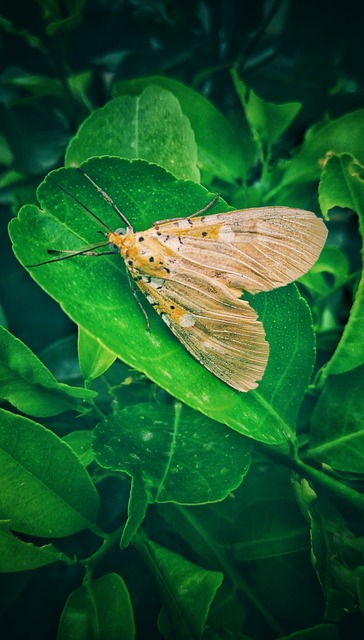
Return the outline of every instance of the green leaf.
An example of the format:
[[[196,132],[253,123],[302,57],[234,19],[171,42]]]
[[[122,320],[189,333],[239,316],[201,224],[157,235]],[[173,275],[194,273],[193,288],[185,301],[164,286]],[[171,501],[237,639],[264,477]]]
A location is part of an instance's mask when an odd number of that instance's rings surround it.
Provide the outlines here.
[[[68,557],[59,551],[51,544],[49,544],[38,547],[33,544],[23,541],[11,533],[12,524],[10,520],[4,521],[0,521],[0,573],[24,571],[33,569],[48,565],[58,561],[62,561],[68,564],[74,563]]]
[[[150,502],[173,502],[194,504],[221,500],[240,484],[248,470],[250,462],[251,443],[239,434],[191,410],[187,407],[163,405],[159,406],[150,403],[130,406],[108,417],[95,428],[93,446],[97,461],[100,466],[117,471],[123,471],[134,477],[141,478],[147,490]]]
[[[170,504],[158,505],[158,511],[167,522],[167,527],[177,532],[179,536],[200,559],[204,566],[212,568],[233,566],[234,561],[262,561],[278,559],[281,563],[293,562],[293,554],[298,554],[309,548],[309,533],[307,525],[292,497],[288,474],[280,478],[278,471],[271,468],[264,473],[252,465],[244,481],[237,490],[222,502],[206,505],[189,507]],[[243,585],[245,578],[236,576],[236,583]],[[291,554],[289,561],[286,554]]]
[[[248,640],[247,636],[243,635],[243,631],[247,610],[249,606],[247,602],[243,602],[236,590],[235,586],[225,580],[218,590],[209,610],[206,626],[208,629],[207,637],[211,640]]]
[[[364,135],[364,108],[344,115],[335,120],[327,121],[316,124],[307,131],[303,144],[287,164],[287,168],[281,179],[279,187],[282,188],[289,184],[301,184],[319,179],[323,168],[332,154],[348,153],[364,164],[364,152],[362,142]]]
[[[203,631],[211,604],[223,579],[223,574],[215,571],[208,571],[187,560],[181,556],[149,540],[144,536],[135,538],[135,544],[145,560],[155,580],[162,598],[164,610],[159,622],[160,629],[167,640],[191,640],[195,638],[200,638]]]
[[[277,640],[340,640],[341,637],[339,631],[338,627],[333,624],[320,624],[293,633],[283,637],[282,636]]]
[[[360,608],[363,613],[364,611],[364,566],[361,566],[356,570],[357,588],[359,603]]]
[[[199,172],[196,165],[197,153],[194,135],[187,117],[183,114],[177,98],[168,91],[156,86],[147,87],[139,97],[125,96],[114,99],[103,108],[95,110],[81,126],[77,134],[70,143],[67,151],[65,165],[76,166],[93,156],[110,155],[132,159],[140,158],[157,164],[168,170],[179,179],[189,179],[199,182]]]
[[[323,214],[327,216],[329,210],[335,206],[353,209],[359,216],[359,228],[363,240],[364,237],[364,168],[348,154],[337,156],[331,156],[328,160],[321,178],[319,189],[319,200]],[[364,342],[362,338],[362,333],[364,321],[364,277],[363,272],[357,289],[354,302],[340,342],[332,358],[325,368],[324,375],[343,373],[364,364]]]
[[[125,584],[121,577],[115,573],[109,573],[95,580],[86,583],[69,595],[61,616],[58,632],[57,640],[110,640],[133,640],[135,636],[135,628],[132,607],[129,594]]]
[[[134,537],[145,517],[149,502],[149,492],[147,487],[140,476],[135,474],[132,478],[128,507],[128,517],[123,530],[120,542],[120,548],[123,549],[127,547]]]
[[[63,309],[74,321],[125,362],[141,371],[167,391],[190,406],[252,438],[271,444],[279,444],[291,437],[300,404],[311,375],[315,355],[314,336],[310,311],[294,285],[248,298],[257,310],[265,328],[270,348],[270,357],[264,378],[257,389],[244,394],[232,389],[210,373],[194,360],[171,333],[165,324],[143,300],[150,322],[150,331],[146,331],[146,323],[128,283],[123,262],[116,254],[98,259],[82,256],[29,269],[31,275],[41,287],[61,303]],[[56,185],[61,185],[85,204],[113,229],[117,226],[117,217],[108,204],[81,173],[74,169],[63,169],[53,173],[39,188],[38,195],[42,210],[30,205],[22,209],[17,220],[11,221],[10,230],[16,256],[25,266],[49,260],[48,249],[76,250],[96,243],[100,226],[74,200]],[[140,161],[131,162],[117,158],[94,158],[82,167],[113,199],[138,230],[149,228],[156,219],[185,216],[211,202],[212,196],[196,183],[179,181],[159,167]],[[227,204],[220,200],[210,209],[214,212],[228,210]],[[23,237],[29,238],[24,246]]]
[[[87,380],[92,380],[102,375],[112,365],[116,358],[116,355],[99,342],[94,336],[90,334],[81,327],[79,327],[78,340],[78,349],[80,369],[83,377]]]
[[[294,501],[280,498],[279,499],[256,500],[242,511],[241,518],[244,523],[239,540],[228,546],[235,559],[239,561],[256,560],[266,558],[279,557],[309,548],[308,528]]]
[[[71,432],[62,438],[73,450],[76,454],[82,465],[86,467],[90,465],[94,460],[94,454],[92,448],[92,431],[84,430],[80,430]]]
[[[350,267],[348,259],[344,252],[337,247],[331,246],[323,248],[318,260],[308,273],[301,277],[299,281],[314,294],[321,297],[329,296],[335,290],[346,284],[349,279],[349,269]],[[328,282],[324,275],[325,273],[332,275],[332,281]]]
[[[270,103],[257,96],[254,91],[246,86],[238,76],[236,70],[232,70],[231,73],[233,79],[234,85],[243,107],[249,124],[254,137],[263,148],[267,144],[270,148],[288,128],[301,109],[302,105],[298,102],[279,104]]]
[[[311,436],[312,440],[309,455],[315,458],[318,462],[327,464],[337,470],[347,472],[364,474],[364,399],[363,395],[364,383],[364,365],[348,372],[329,377],[325,384],[314,410],[311,422]]]
[[[70,447],[50,431],[41,425],[21,416],[17,416],[0,409],[0,484],[1,488],[0,501],[0,518],[12,520],[11,528],[19,532],[42,537],[64,537],[91,526],[95,521],[99,506],[98,495],[89,476]]]
[[[215,177],[233,184],[246,178],[248,172],[255,158],[255,146],[248,131],[241,131],[241,139],[230,121],[209,101],[203,96],[189,87],[171,78],[159,76],[151,76],[130,80],[116,82],[113,88],[113,96],[126,95],[139,96],[146,87],[153,86],[158,86],[170,91],[178,99],[183,113],[188,117],[195,135],[197,147],[198,165],[204,176],[204,183]]]
[[[347,614],[356,610],[357,606],[355,575],[355,568],[362,563],[362,558],[364,539],[355,537],[353,533],[348,529],[346,523],[336,508],[332,506],[328,500],[317,499],[312,501],[309,510],[311,522],[312,560],[325,596],[325,617],[333,621],[337,621]]]
[[[0,326],[0,398],[7,400],[21,411],[34,416],[53,416],[69,410],[79,411],[81,407],[80,400],[87,400],[95,397],[97,393],[93,391],[60,383],[54,377],[51,373],[32,352],[29,348],[11,334],[4,328]]]

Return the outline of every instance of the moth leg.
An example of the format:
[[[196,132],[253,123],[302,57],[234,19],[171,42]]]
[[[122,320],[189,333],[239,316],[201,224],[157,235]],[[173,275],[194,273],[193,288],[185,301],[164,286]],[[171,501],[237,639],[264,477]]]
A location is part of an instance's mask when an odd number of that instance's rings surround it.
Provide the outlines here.
[[[126,273],[130,289],[135,299],[145,318],[146,322],[146,330],[149,331],[150,329],[150,323],[149,318],[147,312],[140,301],[138,295],[137,291],[135,287],[134,282],[128,270],[129,269],[126,269]]]
[[[217,193],[210,202],[201,209],[188,216],[183,216],[172,218],[160,220],[153,222],[153,227],[155,227],[161,224],[166,223],[173,222],[181,220],[184,220],[195,217],[201,214],[202,214],[211,207],[212,207],[218,198],[220,194]]]
[[[59,261],[72,258],[79,255],[94,256],[117,255],[114,251],[106,251],[98,252],[93,250],[105,246],[106,243],[103,243],[92,248],[92,250],[84,249],[76,251],[72,250],[54,249],[48,249],[47,253],[52,255],[63,254],[59,257],[31,265],[24,265],[30,268],[32,268]]]

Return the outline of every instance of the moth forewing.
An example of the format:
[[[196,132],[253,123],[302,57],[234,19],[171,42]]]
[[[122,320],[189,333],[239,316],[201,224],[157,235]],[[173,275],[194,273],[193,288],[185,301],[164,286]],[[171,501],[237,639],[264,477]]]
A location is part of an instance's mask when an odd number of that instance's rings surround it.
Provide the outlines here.
[[[218,279],[240,295],[244,290],[253,293],[268,291],[292,282],[307,272],[318,259],[327,235],[327,230],[323,222],[311,212],[283,207],[271,207],[235,211],[196,218],[190,218],[160,225],[149,231],[158,237],[160,243],[164,244],[176,253],[175,266],[176,270],[184,266],[199,270],[212,278]]]

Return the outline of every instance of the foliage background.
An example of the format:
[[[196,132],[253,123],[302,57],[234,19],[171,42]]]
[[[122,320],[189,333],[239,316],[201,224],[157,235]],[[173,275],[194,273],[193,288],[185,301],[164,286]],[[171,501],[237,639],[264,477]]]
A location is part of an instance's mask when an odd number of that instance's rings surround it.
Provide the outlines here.
[[[361,36],[363,12],[360,2],[328,2],[249,1],[193,2],[83,1],[62,3],[42,0],[26,3],[9,1],[1,12],[0,142],[1,267],[0,286],[3,324],[47,364],[60,380],[81,386],[74,339],[77,330],[59,306],[36,285],[12,254],[6,225],[22,204],[37,203],[35,189],[48,171],[63,165],[67,145],[90,112],[110,100],[115,82],[156,74],[171,76],[198,90],[234,121],[240,103],[229,72],[233,66],[246,85],[268,103],[303,103],[298,115],[269,150],[271,163],[277,158],[289,159],[300,146],[308,129],[319,121],[348,114],[363,106],[362,42]],[[236,566],[241,567],[249,558],[248,583],[258,611],[260,602],[269,603],[273,618],[281,620],[279,630],[265,610],[264,622],[249,619],[245,632],[253,638],[284,637],[306,628],[304,638],[362,637],[362,620],[350,596],[347,602],[337,584],[351,583],[362,547],[362,517],[344,507],[345,525],[324,492],[309,513],[314,551],[322,563],[317,570],[324,595],[310,562],[307,530],[303,527],[290,492],[290,474],[282,464],[273,471],[262,450],[257,449],[253,476],[247,476],[237,500],[253,511],[257,503],[249,503],[249,492],[260,500],[268,520],[278,523],[292,517],[291,529],[295,534],[294,551],[302,547],[302,553],[293,555],[278,553],[262,561],[261,548],[254,548],[258,533],[248,530],[243,549],[235,538],[228,542],[234,550]],[[67,596],[82,583],[83,567],[60,562],[32,571],[4,574],[2,600],[3,628],[20,637],[30,630],[37,639],[56,637],[58,621]],[[115,571],[107,590],[120,589],[117,574],[123,575],[135,606],[138,637],[161,637],[156,621],[161,602],[154,589],[153,572],[143,558],[142,541],[124,555],[110,554],[95,577]],[[187,526],[179,512],[165,504],[160,510],[166,524],[161,533],[157,520],[150,519],[150,537],[201,566],[216,569],[216,565],[197,537],[194,524],[181,541],[172,532]],[[360,267],[360,241],[356,216],[336,210],[331,243],[341,249],[354,275]],[[318,365],[327,360],[334,350],[349,313],[353,292],[353,280],[339,288],[334,306],[335,324],[331,332],[319,337]],[[122,480],[109,477],[99,483],[105,529],[112,530],[112,515],[127,508],[127,491]],[[206,525],[202,539],[212,536],[217,550],[222,538],[221,523],[233,518],[223,502],[217,511],[210,506],[195,507],[192,514]],[[89,531],[66,536],[57,546],[58,554],[93,554],[97,544]],[[354,371],[344,387],[346,403],[353,405],[361,391],[361,377]],[[311,183],[294,192],[300,203],[303,197],[317,212],[317,184]],[[295,478],[294,487],[302,510],[307,516],[311,490]],[[339,549],[331,541],[339,536],[342,543],[340,560],[327,585],[322,578]],[[300,418],[304,448],[305,428],[315,399],[306,396]],[[320,419],[311,427],[318,460],[322,463]],[[361,489],[361,455],[357,466],[343,479]],[[323,392],[335,396],[343,394],[343,385],[335,378]],[[250,186],[259,181],[259,166],[247,162]],[[241,619],[234,630],[218,637],[243,638]],[[61,419],[51,427],[60,436],[65,431]],[[348,522],[356,536],[354,545],[348,545]],[[346,606],[351,613],[349,617],[334,616]],[[240,528],[248,528],[246,513]],[[87,517],[94,509],[91,496]],[[168,636],[163,620],[158,627]],[[33,536],[44,536],[44,531],[34,531]],[[158,558],[159,549],[148,550]],[[326,417],[329,433],[331,415]],[[361,572],[355,579],[363,584]],[[142,597],[143,607],[135,604]],[[250,162],[252,152],[245,149]],[[63,338],[61,353],[57,346]],[[26,251],[28,237],[23,238]]]

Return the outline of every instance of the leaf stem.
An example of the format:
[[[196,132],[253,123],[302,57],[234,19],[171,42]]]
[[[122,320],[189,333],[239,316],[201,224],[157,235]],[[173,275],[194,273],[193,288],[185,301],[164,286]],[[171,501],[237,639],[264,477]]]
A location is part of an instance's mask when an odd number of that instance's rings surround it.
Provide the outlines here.
[[[295,465],[298,471],[299,471],[304,475],[314,480],[315,482],[336,495],[336,496],[364,513],[364,495],[358,492],[354,489],[324,472],[309,465],[297,458],[295,461]]]
[[[95,567],[101,560],[120,539],[124,528],[124,523],[122,526],[110,534],[104,532],[96,525],[91,529],[95,534],[103,538],[103,541],[97,551],[87,558],[80,560],[80,564],[85,567],[85,573],[83,583],[90,581]]]
[[[287,453],[281,448],[273,448],[263,444],[259,444],[259,449],[268,457],[273,457],[281,463],[304,476],[311,479],[316,483],[325,489],[333,493],[339,498],[364,513],[364,495],[358,492],[343,482],[329,475],[322,470],[314,467],[302,461],[295,452]]]

